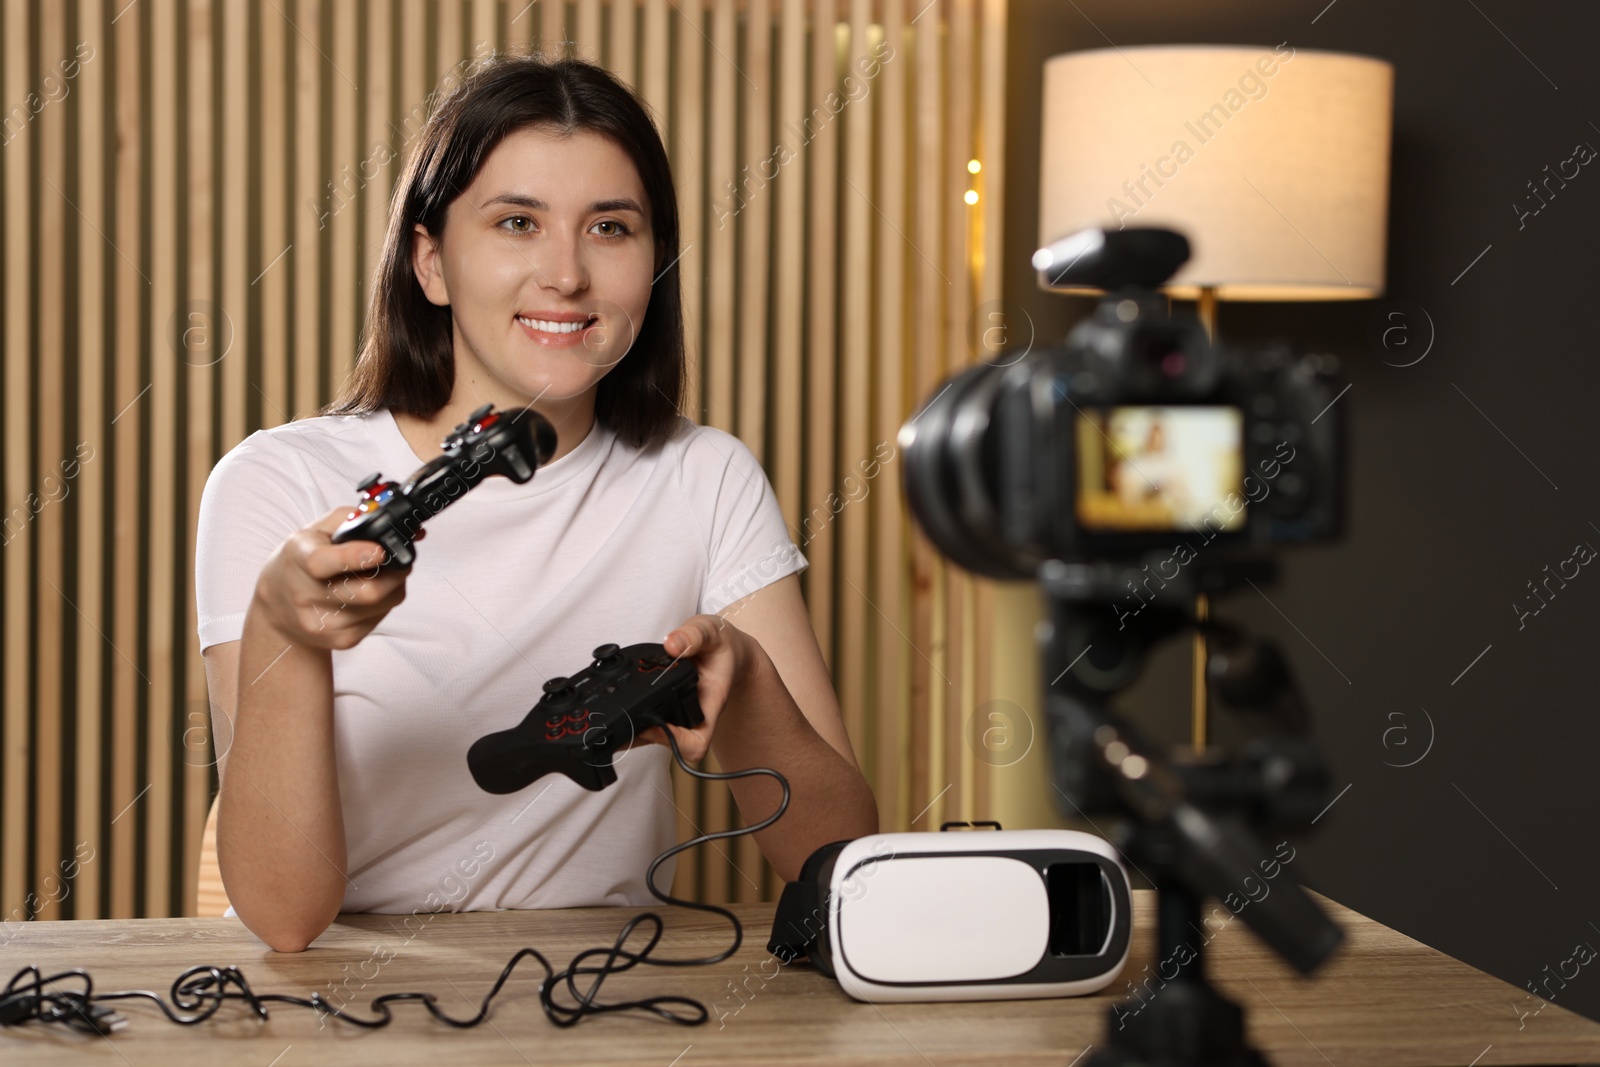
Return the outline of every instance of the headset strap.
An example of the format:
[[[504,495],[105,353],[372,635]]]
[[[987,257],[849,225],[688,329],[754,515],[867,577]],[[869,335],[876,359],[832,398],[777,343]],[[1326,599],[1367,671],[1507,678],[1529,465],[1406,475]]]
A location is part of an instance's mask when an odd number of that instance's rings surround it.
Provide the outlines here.
[[[768,951],[782,963],[787,964],[802,956],[814,956],[814,949],[826,933],[828,889],[826,882],[831,880],[832,861],[853,839],[844,839],[821,846],[810,855],[803,865],[798,879],[786,884],[776,908],[772,934],[767,946]]]

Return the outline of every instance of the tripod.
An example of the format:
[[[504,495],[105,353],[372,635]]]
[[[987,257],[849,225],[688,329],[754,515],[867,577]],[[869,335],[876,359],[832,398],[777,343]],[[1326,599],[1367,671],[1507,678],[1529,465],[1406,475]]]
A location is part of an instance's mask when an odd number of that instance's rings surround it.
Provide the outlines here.
[[[1204,969],[1204,941],[1199,941],[1202,900],[1215,896],[1302,973],[1310,973],[1338,946],[1343,934],[1295,883],[1286,879],[1262,890],[1283,865],[1261,842],[1257,831],[1304,829],[1322,808],[1329,786],[1325,763],[1309,740],[1309,719],[1286,661],[1276,647],[1232,625],[1194,619],[1190,607],[1198,593],[1215,594],[1250,582],[1271,582],[1275,568],[1265,556],[1244,556],[1191,563],[1172,579],[1152,582],[1148,564],[1045,562],[1039,572],[1050,615],[1039,630],[1054,782],[1081,815],[1107,814],[1120,818],[1117,845],[1154,884],[1158,894],[1158,987],[1109,1009],[1107,1045],[1089,1060],[1090,1067],[1174,1067],[1196,1063],[1215,1067],[1255,1067],[1267,1062],[1245,1043],[1243,1010],[1208,984]],[[1160,751],[1109,706],[1113,698],[1135,680],[1147,652],[1159,641],[1199,626],[1216,639],[1205,664],[1208,685],[1259,732],[1236,753],[1202,753],[1180,761]]]

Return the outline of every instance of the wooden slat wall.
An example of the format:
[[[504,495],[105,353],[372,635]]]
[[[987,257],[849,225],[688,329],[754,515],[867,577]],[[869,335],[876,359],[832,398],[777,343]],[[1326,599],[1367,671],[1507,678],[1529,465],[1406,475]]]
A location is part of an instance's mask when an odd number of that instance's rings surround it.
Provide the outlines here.
[[[640,89],[672,155],[683,229],[680,264],[691,367],[687,413],[738,435],[764,461],[793,534],[811,563],[802,583],[857,753],[878,794],[884,830],[986,815],[986,766],[972,758],[968,717],[988,692],[989,589],[940,560],[908,519],[894,434],[909,412],[974,355],[973,309],[998,297],[1005,0],[371,0],[364,6],[323,0],[38,0],[0,8],[0,101],[13,110],[0,147],[0,405],[5,527],[0,573],[0,919],[165,915],[192,911],[201,833],[214,784],[203,665],[194,635],[193,544],[199,493],[215,460],[255,429],[314,414],[352,367],[392,186],[435,92],[459,79],[470,56],[517,44],[596,59]],[[770,898],[780,886],[746,839],[680,858],[676,891],[714,901]],[[674,795],[684,835],[740,820],[728,793],[676,774]]]

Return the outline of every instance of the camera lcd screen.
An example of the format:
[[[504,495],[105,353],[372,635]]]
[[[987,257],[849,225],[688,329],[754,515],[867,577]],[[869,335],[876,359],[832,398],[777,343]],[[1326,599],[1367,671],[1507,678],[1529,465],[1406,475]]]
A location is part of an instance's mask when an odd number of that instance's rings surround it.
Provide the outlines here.
[[[1243,466],[1243,420],[1241,410],[1228,406],[1120,406],[1082,409],[1076,418],[1076,444],[1078,452],[1077,518],[1083,528],[1099,532],[1192,530],[1227,531],[1243,527],[1246,518],[1242,492]]]

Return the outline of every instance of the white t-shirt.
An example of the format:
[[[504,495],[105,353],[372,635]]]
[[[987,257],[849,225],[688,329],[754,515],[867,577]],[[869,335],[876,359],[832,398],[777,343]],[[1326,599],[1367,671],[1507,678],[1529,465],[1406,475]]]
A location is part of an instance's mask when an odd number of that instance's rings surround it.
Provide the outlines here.
[[[402,601],[353,649],[332,651],[335,749],[348,853],[345,911],[395,912],[652,904],[644,878],[648,863],[677,841],[668,747],[645,744],[617,753],[617,783],[593,793],[556,772],[509,796],[484,793],[469,774],[465,752],[478,737],[519,723],[541,696],[546,678],[579,672],[602,643],[657,642],[693,614],[714,612],[804,566],[760,463],[737,437],[683,418],[673,438],[655,449],[631,449],[597,421],[581,443],[522,485],[491,476],[429,521]],[[422,465],[387,409],[369,415],[312,417],[253,433],[216,463],[202,494],[197,533],[196,588],[200,647],[237,640],[263,564],[287,537],[341,505],[355,506],[358,482],[375,470],[399,482]],[[670,890],[674,860],[657,871],[656,885]]]

